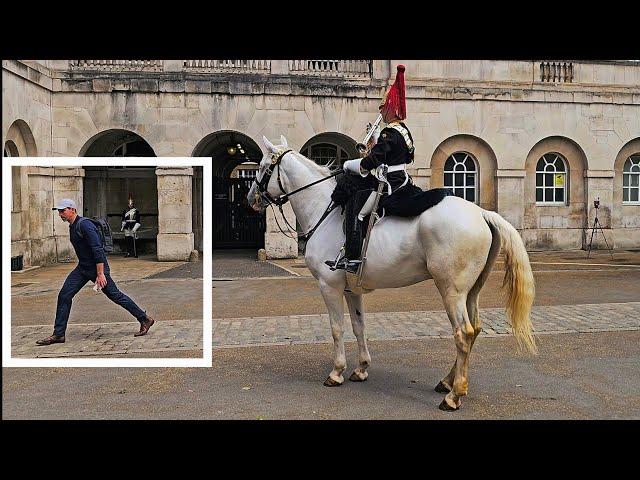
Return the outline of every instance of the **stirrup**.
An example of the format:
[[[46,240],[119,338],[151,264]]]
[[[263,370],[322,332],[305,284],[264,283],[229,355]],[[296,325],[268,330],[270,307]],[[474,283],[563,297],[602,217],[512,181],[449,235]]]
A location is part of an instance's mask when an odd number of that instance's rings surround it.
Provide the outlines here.
[[[335,271],[338,267],[338,263],[342,261],[345,257],[345,248],[343,245],[339,251],[339,252],[334,261],[328,260],[324,262],[325,264],[329,266],[331,271]]]
[[[356,273],[359,267],[362,262],[361,260],[350,260],[344,256],[335,266],[335,269],[343,269],[348,272],[352,273]]]

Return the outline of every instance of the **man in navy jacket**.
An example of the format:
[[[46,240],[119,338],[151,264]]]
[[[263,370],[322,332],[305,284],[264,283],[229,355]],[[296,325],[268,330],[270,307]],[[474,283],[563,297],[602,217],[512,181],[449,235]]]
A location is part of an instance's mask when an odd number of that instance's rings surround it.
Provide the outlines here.
[[[111,300],[129,311],[140,323],[140,330],[133,336],[140,336],[146,334],[155,321],[142,310],[126,295],[119,290],[110,276],[110,271],[98,229],[91,220],[78,215],[75,202],[69,199],[63,199],[53,210],[58,210],[59,215],[62,220],[69,223],[70,239],[78,258],[78,266],[68,275],[58,296],[54,331],[53,335],[36,342],[39,346],[65,342],[65,333],[72,304],[72,299],[88,281],[93,281],[100,290]]]

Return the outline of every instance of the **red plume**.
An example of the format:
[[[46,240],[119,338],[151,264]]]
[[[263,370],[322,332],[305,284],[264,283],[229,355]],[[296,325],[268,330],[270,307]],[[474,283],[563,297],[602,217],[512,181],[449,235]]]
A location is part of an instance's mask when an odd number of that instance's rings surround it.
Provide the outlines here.
[[[392,112],[394,112],[397,117],[402,120],[406,119],[406,106],[405,83],[404,79],[405,65],[397,65],[397,70],[395,82],[389,89],[386,95],[384,105]]]

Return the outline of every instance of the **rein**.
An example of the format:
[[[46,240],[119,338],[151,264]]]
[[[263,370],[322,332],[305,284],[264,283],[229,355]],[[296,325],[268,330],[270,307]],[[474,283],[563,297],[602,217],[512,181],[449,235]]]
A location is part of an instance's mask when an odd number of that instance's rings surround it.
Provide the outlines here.
[[[270,165],[266,170],[260,181],[256,181],[258,191],[257,195],[266,200],[273,210],[274,203],[278,207],[289,230],[298,233],[296,229],[289,224],[283,211],[282,206],[289,201],[289,197],[301,191],[342,174],[344,170],[340,170],[328,176],[301,187],[291,192],[287,193],[281,183],[280,170],[279,163],[285,155],[294,150],[290,149],[285,150],[278,152],[272,156],[272,161]],[[332,200],[315,226],[306,233],[298,236],[297,238],[304,241],[308,240],[315,231],[326,218],[337,206]],[[267,191],[268,184],[277,166],[277,179],[279,188],[284,193],[274,198]],[[289,238],[295,238],[285,233],[274,214],[277,226],[283,234]]]

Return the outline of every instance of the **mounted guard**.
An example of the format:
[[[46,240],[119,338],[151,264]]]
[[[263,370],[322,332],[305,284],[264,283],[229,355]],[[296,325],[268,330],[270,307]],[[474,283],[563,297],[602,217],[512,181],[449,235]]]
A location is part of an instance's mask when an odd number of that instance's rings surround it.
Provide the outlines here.
[[[346,269],[350,289],[354,290],[354,275],[357,275],[356,285],[360,287],[363,268],[366,257],[367,240],[376,221],[386,215],[392,215],[405,217],[416,216],[449,194],[448,189],[434,189],[426,192],[415,186],[405,167],[414,161],[415,149],[411,133],[403,121],[407,117],[404,73],[405,69],[404,65],[398,65],[395,81],[386,93],[379,107],[380,113],[374,125],[370,127],[364,141],[356,146],[365,156],[360,159],[347,160],[343,165],[343,170],[354,175],[348,175],[340,179],[332,195],[332,200],[345,208],[345,231],[346,241],[335,260],[329,260],[325,262],[331,270]],[[376,126],[382,121],[387,125],[376,138]]]

